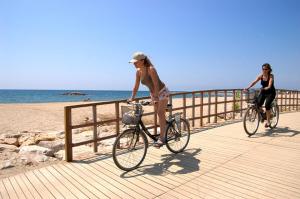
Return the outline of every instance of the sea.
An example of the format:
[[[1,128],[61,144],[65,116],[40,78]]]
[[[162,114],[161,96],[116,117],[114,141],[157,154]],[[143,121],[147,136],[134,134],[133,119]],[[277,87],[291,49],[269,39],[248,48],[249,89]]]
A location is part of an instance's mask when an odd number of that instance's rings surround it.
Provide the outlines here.
[[[0,89],[0,104],[21,103],[37,103],[60,102],[72,102],[95,101],[102,101],[121,100],[125,100],[130,98],[132,94],[132,91],[118,90],[29,90],[7,89]],[[146,97],[150,95],[149,91],[138,91],[136,97]],[[182,91],[171,91],[171,93],[184,92]],[[172,98],[179,98],[183,96],[178,95],[177,97],[176,95]],[[228,96],[232,96],[232,92],[228,92]],[[189,93],[186,97],[193,97]],[[205,93],[204,96],[207,97],[209,93]],[[221,92],[218,96],[224,96]],[[212,97],[215,95],[212,93]],[[199,96],[197,93],[195,96]]]
[[[118,100],[127,99],[131,97],[132,91],[128,91],[106,90],[26,90],[4,89],[0,89],[0,103],[6,103],[4,104],[13,103],[35,103],[58,102],[71,102],[94,101],[103,101]],[[144,97],[149,96],[149,91],[138,91],[136,98],[137,97]],[[83,95],[69,95],[73,93],[81,94]]]

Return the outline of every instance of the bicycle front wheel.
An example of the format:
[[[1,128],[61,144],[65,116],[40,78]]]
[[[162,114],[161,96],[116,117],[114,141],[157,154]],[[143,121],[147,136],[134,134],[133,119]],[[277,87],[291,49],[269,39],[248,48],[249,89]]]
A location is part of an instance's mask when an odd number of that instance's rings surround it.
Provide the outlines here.
[[[260,115],[255,107],[249,107],[246,112],[243,119],[243,124],[245,132],[250,136],[254,135],[256,132],[259,126],[260,119]]]
[[[276,127],[278,123],[279,119],[279,107],[275,102],[274,104],[271,108],[271,116],[270,127],[271,129]]]
[[[188,121],[182,118],[181,118],[179,122],[177,122],[173,121],[172,123],[168,125],[165,137],[165,142],[168,149],[169,150],[174,153],[178,153],[183,151],[187,146],[190,138],[190,130]]]
[[[148,144],[147,138],[143,132],[138,132],[134,129],[127,129],[117,137],[115,142],[113,146],[113,159],[118,168],[119,168],[125,171],[130,171],[136,169],[143,161],[146,155]]]

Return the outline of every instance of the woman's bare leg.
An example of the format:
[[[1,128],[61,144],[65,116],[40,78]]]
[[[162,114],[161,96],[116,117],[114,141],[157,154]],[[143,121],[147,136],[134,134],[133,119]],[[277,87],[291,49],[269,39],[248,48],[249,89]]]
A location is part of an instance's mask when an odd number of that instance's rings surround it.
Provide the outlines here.
[[[156,105],[155,103],[156,112],[158,116],[160,128],[160,140],[163,141],[164,141],[164,139],[166,128],[166,109],[168,101],[168,99],[163,99],[165,100],[159,100],[159,101]]]

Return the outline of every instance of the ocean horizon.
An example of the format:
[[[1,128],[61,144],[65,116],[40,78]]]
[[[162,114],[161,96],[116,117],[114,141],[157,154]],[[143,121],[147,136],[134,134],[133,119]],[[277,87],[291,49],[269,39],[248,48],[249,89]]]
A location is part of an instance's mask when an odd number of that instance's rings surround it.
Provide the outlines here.
[[[39,89],[41,90],[35,89],[0,89],[0,104],[26,103],[39,103],[62,102],[73,102],[96,101],[103,101],[122,100],[131,98],[132,90],[45,90]],[[150,95],[150,91],[138,91],[136,97],[146,97]],[[171,93],[181,92],[183,91],[171,91]],[[228,92],[228,96],[231,96],[233,94],[230,92]],[[186,97],[193,97],[189,93]],[[175,99],[182,96],[174,96]],[[208,97],[207,92],[204,97]],[[195,94],[197,98],[200,94]],[[218,96],[223,96],[222,94],[218,94]]]
[[[14,89],[0,89],[0,103],[8,104],[13,103],[36,103],[59,102],[72,102],[95,101],[101,101],[120,100],[127,99],[131,97],[132,91],[127,90],[48,90]],[[136,97],[144,97],[149,96],[149,91],[138,91]]]

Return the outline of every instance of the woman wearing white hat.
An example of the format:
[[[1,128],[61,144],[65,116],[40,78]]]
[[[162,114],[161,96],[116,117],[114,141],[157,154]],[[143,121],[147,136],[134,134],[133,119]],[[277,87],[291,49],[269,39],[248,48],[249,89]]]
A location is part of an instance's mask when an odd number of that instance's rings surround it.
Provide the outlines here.
[[[129,62],[134,64],[137,70],[136,73],[136,78],[134,87],[132,93],[132,97],[128,100],[134,100],[140,84],[140,82],[149,88],[152,101],[155,107],[155,110],[157,114],[159,119],[160,129],[160,139],[154,143],[154,146],[159,147],[164,144],[164,137],[166,129],[166,121],[165,117],[166,109],[169,97],[169,91],[165,84],[161,81],[158,75],[156,70],[153,65],[149,59],[144,53],[140,52],[133,53],[133,58]]]

